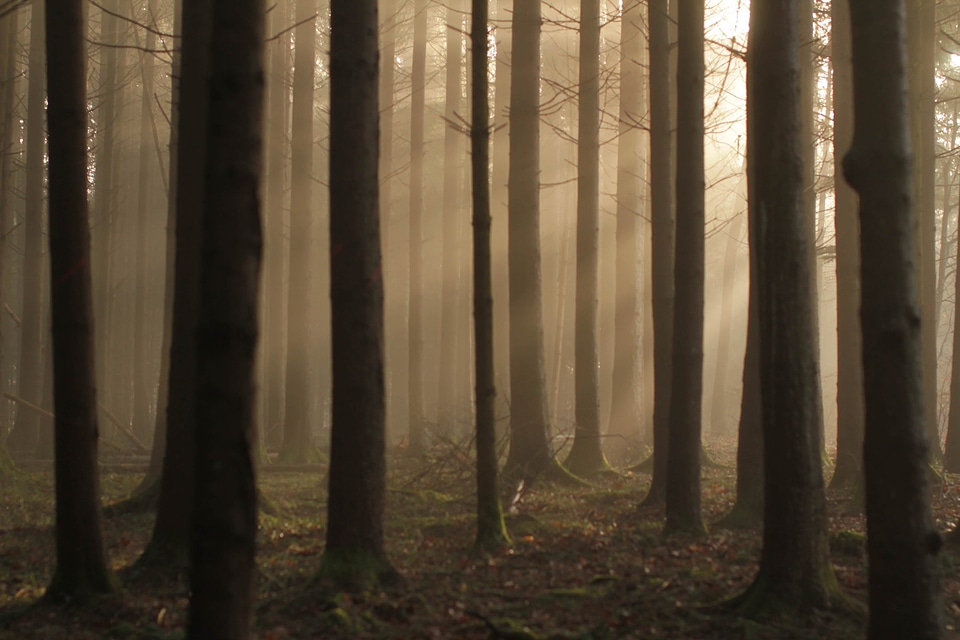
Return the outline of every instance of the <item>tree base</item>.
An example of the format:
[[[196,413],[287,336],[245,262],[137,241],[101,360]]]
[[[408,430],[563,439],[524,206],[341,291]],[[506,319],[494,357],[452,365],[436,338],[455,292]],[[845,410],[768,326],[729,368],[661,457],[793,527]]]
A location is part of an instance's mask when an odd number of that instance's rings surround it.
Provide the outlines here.
[[[323,463],[327,463],[328,459],[318,448],[311,446],[305,446],[303,447],[295,447],[281,448],[281,449],[275,462],[282,464],[297,465],[307,465]]]
[[[183,544],[164,542],[156,542],[151,539],[141,556],[129,567],[124,572],[123,577],[126,582],[134,585],[167,586],[173,589],[185,588],[189,586],[189,550],[184,539]]]
[[[790,620],[824,611],[846,612],[860,616],[866,613],[865,606],[843,594],[828,564],[818,584],[782,586],[776,589],[771,585],[762,568],[754,581],[744,593],[714,606],[717,610],[725,610],[746,618],[757,620]]]
[[[115,575],[105,567],[99,568],[87,568],[82,574],[67,581],[59,569],[55,570],[50,586],[46,590],[41,600],[43,604],[62,605],[86,602],[95,597],[113,593],[117,590],[118,583]]]
[[[161,475],[156,475],[151,478],[146,478],[130,497],[104,507],[103,514],[105,518],[113,518],[126,515],[151,512],[156,509],[159,499],[161,488]]]
[[[578,448],[574,446],[563,465],[570,473],[581,478],[587,478],[596,477],[605,473],[617,473],[610,465],[601,450],[593,451],[586,447]]]
[[[761,506],[750,507],[741,501],[737,501],[729,512],[719,520],[712,525],[717,528],[730,529],[736,530],[741,529],[752,529],[762,527],[763,523],[763,512]]]
[[[319,571],[315,578],[316,583],[329,583],[338,588],[362,590],[370,589],[380,586],[393,586],[401,581],[400,575],[383,556],[368,551],[354,550],[345,550],[333,551],[327,550],[323,554]]]

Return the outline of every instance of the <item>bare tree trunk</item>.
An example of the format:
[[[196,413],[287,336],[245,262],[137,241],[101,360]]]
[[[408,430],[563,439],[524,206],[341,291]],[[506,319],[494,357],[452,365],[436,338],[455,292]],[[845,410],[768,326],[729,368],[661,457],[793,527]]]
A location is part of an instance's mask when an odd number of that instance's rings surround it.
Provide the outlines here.
[[[900,638],[935,639],[942,635],[937,553],[940,543],[930,511],[924,410],[928,407],[921,384],[923,337],[915,264],[913,194],[905,47],[904,4],[902,0],[850,0],[853,51],[855,128],[853,144],[844,161],[845,177],[860,194],[863,349],[866,429],[864,444],[870,588],[868,636],[871,640]]]
[[[727,398],[727,386],[729,363],[730,335],[733,300],[736,289],[738,258],[742,220],[746,213],[734,213],[734,215],[727,228],[727,244],[723,263],[722,294],[720,316],[718,325],[717,355],[715,364],[714,385],[712,398],[710,424],[712,435],[717,436],[728,433]]]
[[[87,124],[85,24],[81,0],[49,0],[45,16],[48,77],[56,80],[48,83],[49,165],[49,236],[51,267],[52,332],[55,384],[55,466],[57,566],[44,598],[51,601],[66,602],[113,590],[113,580],[108,568],[101,530],[100,490],[97,460],[97,405],[95,388],[93,315],[91,299],[90,244],[87,197]],[[35,20],[33,28],[41,31],[44,23]]]
[[[310,435],[309,399],[311,395],[309,373],[311,349],[310,338],[311,317],[309,305],[311,278],[310,256],[311,242],[314,133],[313,128],[314,106],[314,80],[316,24],[312,17],[316,15],[317,0],[296,0],[295,70],[294,75],[292,121],[292,140],[290,238],[288,292],[287,301],[287,346],[283,432],[283,443],[280,453],[280,460],[291,463],[306,463],[314,460]]]

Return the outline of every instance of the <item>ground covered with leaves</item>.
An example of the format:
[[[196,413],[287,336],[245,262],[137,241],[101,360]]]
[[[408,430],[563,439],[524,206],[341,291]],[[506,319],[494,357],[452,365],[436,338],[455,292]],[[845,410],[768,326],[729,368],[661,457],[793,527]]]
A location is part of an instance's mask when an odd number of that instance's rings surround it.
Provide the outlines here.
[[[337,592],[314,582],[324,542],[325,486],[322,473],[261,473],[262,492],[282,509],[282,516],[261,516],[255,632],[261,640],[288,638],[478,638],[543,639],[668,638],[689,640],[731,638],[768,639],[864,638],[865,616],[856,609],[823,613],[809,619],[746,620],[715,606],[745,590],[756,572],[760,549],[759,530],[728,530],[712,527],[707,538],[661,537],[663,510],[637,508],[650,482],[647,472],[611,474],[580,487],[539,484],[529,489],[507,521],[514,545],[481,557],[470,552],[474,534],[472,468],[465,449],[448,446],[433,450],[426,461],[392,456],[386,526],[388,554],[404,579],[388,589],[357,593]],[[188,603],[185,583],[161,585],[128,584],[114,595],[66,607],[37,606],[53,570],[52,479],[49,473],[34,472],[0,486],[0,639],[182,638]],[[838,580],[853,602],[866,603],[864,519],[851,511],[849,495],[830,494],[833,559]],[[111,560],[121,579],[147,542],[153,516],[132,514],[106,520],[105,531]],[[734,495],[733,446],[710,451],[717,464],[704,469],[704,516],[713,523],[730,508]],[[960,517],[960,478],[940,478],[933,495],[938,525],[948,530]],[[951,638],[960,622],[960,560],[944,555],[945,621]],[[104,474],[104,501],[115,501],[130,493],[140,479],[136,474]]]

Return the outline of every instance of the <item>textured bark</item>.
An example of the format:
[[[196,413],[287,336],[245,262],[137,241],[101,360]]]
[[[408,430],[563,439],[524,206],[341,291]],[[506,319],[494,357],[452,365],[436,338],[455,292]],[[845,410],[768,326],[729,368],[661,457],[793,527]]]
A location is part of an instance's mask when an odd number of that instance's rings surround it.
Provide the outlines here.
[[[276,0],[269,14],[270,32],[278,34],[276,40],[267,44],[270,68],[267,80],[268,98],[267,138],[264,225],[264,302],[261,346],[263,374],[261,389],[263,418],[262,427],[265,441],[268,446],[282,445],[284,419],[285,385],[284,355],[286,351],[284,312],[286,305],[284,281],[285,229],[286,154],[289,120],[288,113],[290,93],[288,57],[290,46],[290,35],[287,17],[287,0]]]
[[[319,573],[337,583],[351,585],[374,583],[395,575],[386,558],[383,539],[383,519],[386,475],[385,452],[383,344],[383,288],[381,272],[378,188],[378,91],[377,10],[376,0],[331,0],[330,218],[332,333],[333,414],[326,546]]]
[[[921,383],[923,341],[915,259],[916,213],[913,208],[913,172],[909,130],[903,0],[850,0],[853,56],[855,128],[853,144],[844,161],[844,175],[860,196],[864,388],[866,405],[864,451],[870,587],[868,637],[872,640],[900,638],[932,639],[942,637],[937,550],[941,544],[930,513],[927,458],[928,448],[924,426],[926,404]]]
[[[548,419],[543,344],[539,191],[539,113],[541,4],[539,0],[516,3],[513,13],[513,60],[510,90],[510,158],[508,192],[508,253],[509,275],[511,439],[506,472],[511,475],[533,477],[544,471],[552,456],[548,443]]]
[[[139,563],[151,565],[159,571],[181,571],[187,563],[189,522],[194,502],[196,443],[196,335],[199,298],[199,279],[202,230],[201,222],[204,209],[204,168],[206,159],[208,95],[207,88],[210,75],[209,49],[212,5],[210,0],[193,0],[183,5],[179,101],[175,109],[178,141],[191,141],[177,146],[176,172],[173,181],[176,185],[174,294],[172,314],[168,393],[166,412],[167,435],[157,516],[151,538]]]
[[[423,391],[423,283],[422,272],[424,188],[423,168],[425,148],[424,143],[425,94],[426,82],[426,46],[427,0],[416,0],[414,7],[414,39],[413,43],[410,154],[409,232],[408,244],[409,262],[408,373],[408,402],[409,442],[410,450],[416,453],[426,448],[426,430]]]
[[[834,142],[837,260],[836,258],[837,298],[837,461],[831,486],[862,486],[863,421],[864,417],[862,349],[862,335],[859,320],[860,282],[859,223],[857,215],[857,195],[841,176],[842,158],[849,148],[853,137],[852,56],[850,38],[849,0],[834,0],[831,7],[832,27],[832,60],[834,76]]]
[[[471,33],[472,49],[471,72],[472,95],[471,106],[471,151],[473,220],[474,300],[474,327],[476,346],[476,358],[475,362],[477,419],[476,426],[477,458],[477,531],[475,545],[478,549],[495,549],[509,542],[505,527],[499,493],[495,425],[495,402],[492,277],[491,260],[491,234],[489,166],[488,43],[487,37],[488,5],[487,0],[473,0]]]
[[[640,283],[638,229],[646,214],[641,178],[645,157],[641,126],[645,108],[644,82],[642,64],[644,37],[641,25],[641,2],[634,0],[624,4],[621,14],[620,59],[620,97],[617,156],[616,239],[616,289],[612,397],[608,432],[639,440],[645,429],[641,394],[647,378],[640,373],[640,358],[650,354],[642,349],[639,319],[642,308],[638,293]]]
[[[48,0],[45,16],[47,66],[49,79],[47,106],[49,133],[49,238],[51,269],[51,298],[55,404],[56,569],[45,596],[49,601],[70,602],[91,594],[112,591],[113,584],[106,557],[101,530],[100,486],[97,459],[98,438],[95,381],[87,186],[87,122],[85,24],[83,6],[81,0]],[[34,22],[33,29],[42,30],[44,23]]]
[[[648,4],[650,85],[650,143],[651,217],[652,250],[651,257],[654,337],[653,477],[651,487],[643,504],[652,505],[662,504],[665,499],[669,433],[669,416],[672,375],[671,354],[673,339],[675,232],[674,195],[672,191],[673,137],[671,124],[669,18],[667,0],[651,0]]]
[[[309,303],[311,283],[311,243],[314,135],[313,131],[314,109],[314,79],[316,26],[314,18],[317,7],[316,0],[296,0],[295,66],[293,88],[292,129],[291,197],[288,294],[287,299],[287,340],[283,442],[279,457],[283,463],[307,463],[313,461],[309,409],[311,393],[309,376],[311,348],[310,331],[314,320],[311,316]]]
[[[186,637],[242,640],[249,637],[252,614],[257,523],[257,494],[253,456],[255,441],[254,399],[255,357],[258,332],[258,299],[262,246],[259,189],[262,167],[262,132],[264,85],[263,56],[265,9],[262,0],[213,0],[203,193],[202,235],[196,353],[196,496],[191,526],[191,600]]]
[[[44,28],[43,30],[45,1],[41,0],[31,4],[31,32],[29,52],[26,137],[26,169],[23,262],[23,297],[21,315],[20,357],[17,394],[25,400],[39,406],[42,399],[42,370],[41,347],[43,285],[42,280],[42,230],[44,210],[43,182],[44,146]],[[7,446],[14,452],[35,450],[38,442],[39,415],[35,412],[19,409],[13,429],[7,439]]]
[[[690,0],[679,7],[678,35],[677,164],[676,191],[676,245],[674,323],[672,353],[672,371],[666,497],[666,532],[705,533],[701,512],[700,464],[703,362],[705,182],[704,165],[704,7],[703,0]]]
[[[580,475],[590,475],[606,467],[601,445],[600,420],[598,332],[599,262],[599,103],[600,11],[599,0],[580,0],[579,106],[577,164],[576,276],[574,373],[575,393],[575,432],[573,445],[565,464],[571,472]]]
[[[839,594],[829,557],[820,433],[822,420],[812,291],[815,281],[803,194],[805,177],[801,120],[798,0],[779,0],[752,4],[748,68],[748,119],[752,124],[747,163],[751,166],[751,207],[756,215],[760,341],[760,378],[763,415],[765,494],[763,545],[759,573],[750,589],[738,600],[743,613],[755,616],[773,608],[802,612],[832,605]]]
[[[465,364],[457,359],[459,305],[459,292],[460,286],[457,235],[461,210],[460,205],[461,198],[460,179],[461,167],[459,142],[461,135],[456,124],[461,111],[461,35],[457,27],[461,17],[459,3],[451,0],[446,3],[446,65],[444,117],[446,122],[444,131],[443,194],[441,213],[442,254],[440,355],[439,364],[438,424],[441,431],[452,434],[460,409],[457,394],[462,379],[467,376]],[[460,335],[458,340],[468,340],[467,335]]]

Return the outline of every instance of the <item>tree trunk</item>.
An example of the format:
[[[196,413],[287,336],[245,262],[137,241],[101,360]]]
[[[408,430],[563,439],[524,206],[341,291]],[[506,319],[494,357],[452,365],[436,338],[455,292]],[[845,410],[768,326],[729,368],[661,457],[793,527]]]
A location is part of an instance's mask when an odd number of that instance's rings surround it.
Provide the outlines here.
[[[630,440],[639,440],[643,431],[642,390],[645,378],[640,371],[640,359],[649,355],[642,349],[639,320],[643,307],[638,295],[640,273],[639,266],[638,229],[646,214],[646,204],[642,198],[641,172],[645,159],[642,147],[642,121],[644,114],[644,80],[642,73],[643,32],[641,28],[641,2],[635,0],[625,3],[621,13],[620,58],[620,96],[617,155],[616,240],[616,287],[612,397],[608,433],[626,436]]]
[[[506,473],[511,476],[533,478],[544,471],[552,456],[548,443],[548,418],[543,346],[542,294],[539,210],[539,111],[541,2],[535,1],[516,3],[513,13],[513,60],[510,91],[510,159],[508,189],[508,255],[509,273],[511,440]]]
[[[49,0],[45,18],[48,77],[57,81],[48,83],[49,171],[49,239],[51,266],[52,335],[55,383],[55,447],[56,543],[57,566],[44,598],[53,602],[66,602],[114,589],[101,534],[100,486],[97,459],[97,408],[94,365],[93,318],[91,298],[90,245],[87,197],[87,121],[85,23],[81,0]],[[32,27],[40,32],[45,24],[37,19]],[[43,4],[35,3],[35,19]]]
[[[29,55],[26,137],[26,170],[23,263],[23,296],[21,318],[20,358],[17,393],[23,399],[40,406],[42,392],[42,371],[41,346],[43,285],[42,280],[42,229],[44,212],[43,177],[44,153],[44,76],[45,72],[44,47],[44,12],[45,0],[40,0],[31,4],[31,30]],[[35,451],[38,441],[39,416],[36,412],[19,409],[14,426],[6,442],[12,452]]]
[[[310,266],[312,212],[314,135],[313,131],[315,46],[316,34],[316,0],[296,0],[295,70],[293,82],[291,192],[289,268],[287,306],[287,345],[283,442],[279,457],[282,462],[303,464],[314,460],[310,431],[309,399],[311,395],[309,375],[311,347],[310,340],[311,315],[309,305],[312,270]]]
[[[477,528],[475,547],[482,550],[493,550],[509,543],[504,522],[499,493],[495,425],[495,402],[492,280],[490,234],[491,225],[490,208],[489,163],[488,47],[487,31],[488,0],[472,0],[472,23],[470,35],[473,44],[471,66],[472,97],[471,158],[473,195],[474,323],[476,346],[476,399],[477,413],[476,432],[477,454]]]
[[[190,144],[178,144],[175,179],[176,214],[174,224],[176,233],[173,314],[170,339],[169,390],[166,408],[167,435],[157,516],[151,538],[138,563],[161,572],[180,572],[187,564],[189,520],[194,504],[196,441],[196,335],[199,299],[202,220],[204,208],[204,169],[206,158],[208,96],[207,89],[210,73],[209,49],[212,7],[211,0],[192,0],[183,4],[179,101],[175,109],[178,126],[177,139]]]
[[[381,268],[378,192],[378,97],[377,0],[331,0],[330,207],[333,409],[326,546],[319,574],[341,584],[368,585],[396,576],[384,552],[383,521],[386,475],[385,448],[383,345],[383,290]]]
[[[801,117],[801,67],[797,0],[752,4],[748,68],[748,120],[752,123],[748,154],[752,184],[750,206],[756,216],[760,339],[760,375],[763,416],[765,495],[763,546],[759,572],[752,586],[735,602],[745,615],[761,615],[770,610],[806,611],[832,605],[839,595],[829,556],[820,435],[822,418],[812,290],[816,286],[803,190],[806,185]]]
[[[460,166],[458,118],[460,114],[461,84],[461,37],[458,29],[461,12],[457,2],[450,0],[447,5],[445,101],[444,110],[445,114],[443,179],[442,232],[441,321],[438,410],[439,429],[447,433],[453,433],[460,406],[456,404],[458,387],[465,374],[456,357],[459,312],[458,291],[460,287],[457,242],[458,221],[460,217]],[[467,336],[461,336],[460,340],[467,340]]]
[[[832,57],[834,80],[834,178],[836,210],[837,328],[837,450],[836,467],[830,487],[853,486],[862,488],[863,405],[862,335],[859,320],[860,286],[859,222],[857,216],[857,195],[843,179],[841,172],[842,159],[848,150],[853,139],[852,55],[850,46],[849,0],[834,0],[831,10],[832,22]]]
[[[598,329],[599,229],[599,99],[600,13],[599,0],[580,0],[579,109],[577,159],[576,284],[575,321],[575,435],[572,449],[565,463],[570,471],[578,475],[592,475],[607,466],[602,452],[600,428]]]
[[[722,294],[720,316],[718,324],[717,354],[716,358],[710,422],[711,431],[714,436],[720,436],[728,434],[727,397],[727,386],[729,362],[731,320],[734,297],[736,293],[737,271],[742,220],[744,214],[738,213],[734,214],[727,228],[727,244],[723,263]]]
[[[702,0],[692,0],[680,5],[678,28],[678,60],[676,218],[676,243],[674,324],[672,354],[672,372],[666,495],[666,532],[705,533],[700,506],[700,467],[703,358],[705,183],[704,164],[704,52],[704,6]]]
[[[854,105],[856,126],[852,146],[844,161],[844,175],[860,195],[863,351],[866,426],[864,449],[870,587],[868,637],[873,640],[911,637],[919,640],[941,638],[938,551],[940,543],[930,512],[924,411],[927,407],[921,383],[923,338],[914,259],[915,253],[912,171],[907,94],[903,0],[850,0],[852,33]]]
[[[662,504],[665,500],[669,434],[669,418],[672,369],[671,355],[673,335],[675,234],[674,195],[672,191],[673,139],[671,116],[669,17],[667,0],[650,0],[648,4],[650,88],[650,140],[651,220],[652,250],[651,254],[654,342],[654,430],[653,477],[644,505],[653,506]]]
[[[257,526],[257,494],[253,456],[255,444],[254,389],[258,315],[257,310],[262,244],[259,193],[262,149],[264,9],[262,0],[214,0],[210,36],[210,64],[204,173],[196,355],[196,493],[191,530],[191,598],[187,638],[242,640],[249,637],[254,593],[254,562]]]

